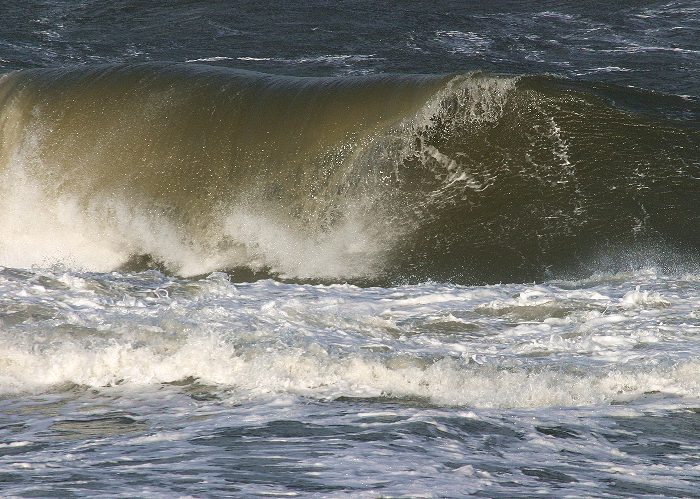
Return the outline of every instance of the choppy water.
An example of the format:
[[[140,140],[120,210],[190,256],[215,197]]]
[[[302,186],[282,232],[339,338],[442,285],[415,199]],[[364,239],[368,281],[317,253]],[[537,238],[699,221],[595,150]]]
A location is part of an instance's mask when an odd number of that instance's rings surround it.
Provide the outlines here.
[[[48,1],[0,5],[0,383],[0,496],[446,496],[695,496],[700,477],[700,47],[700,11],[693,2],[545,3],[498,2],[481,5],[458,2],[382,4],[371,2],[286,4],[173,2],[166,6],[90,1]]]
[[[694,494],[698,478],[700,368],[698,343],[700,294],[697,275],[666,277],[647,272],[597,276],[581,281],[471,287],[435,284],[364,289],[346,285],[318,286],[282,284],[271,281],[234,285],[221,273],[197,281],[168,278],[154,271],[135,274],[91,274],[63,271],[44,272],[3,269],[0,279],[3,317],[0,389],[3,393],[1,468],[6,493],[103,493],[119,495],[341,493],[375,495],[529,495],[533,493],[591,495]]]

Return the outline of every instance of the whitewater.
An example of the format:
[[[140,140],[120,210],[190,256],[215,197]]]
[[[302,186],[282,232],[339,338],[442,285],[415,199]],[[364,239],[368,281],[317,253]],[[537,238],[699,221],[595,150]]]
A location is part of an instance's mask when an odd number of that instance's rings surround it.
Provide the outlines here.
[[[693,494],[698,477],[697,405],[700,394],[698,274],[670,277],[647,271],[595,276],[579,281],[481,286],[426,284],[364,289],[349,285],[296,285],[267,280],[235,284],[221,272],[196,281],[169,277],[157,272],[95,274],[62,269],[26,271],[4,268],[0,273],[3,319],[1,374],[3,444],[0,460],[6,494],[52,495],[59,488],[79,493],[115,487],[116,495],[318,494],[454,496],[480,492],[510,496],[526,489],[577,495]]]
[[[700,11],[692,2],[674,1],[603,5],[598,2],[380,4],[369,2],[288,4],[172,2],[165,6],[103,1],[29,3],[10,0],[0,5],[0,497],[696,497],[700,473],[700,113],[697,36]]]

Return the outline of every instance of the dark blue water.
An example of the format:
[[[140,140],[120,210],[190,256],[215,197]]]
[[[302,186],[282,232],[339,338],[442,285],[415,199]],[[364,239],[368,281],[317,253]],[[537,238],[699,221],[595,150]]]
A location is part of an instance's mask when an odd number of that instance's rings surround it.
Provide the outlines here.
[[[258,2],[203,2],[177,1],[160,6],[138,1],[112,3],[95,0],[76,2],[5,2],[1,8],[0,45],[2,67],[9,69],[107,62],[156,61],[200,61],[248,69],[294,75],[334,75],[394,72],[405,73],[446,73],[479,70],[511,74],[546,73],[593,81],[605,81],[698,98],[699,88],[700,18],[694,1],[605,3],[582,1],[524,3],[515,1],[477,2],[440,2],[429,4],[417,1],[383,3],[356,1],[339,4],[320,2],[262,4]]]

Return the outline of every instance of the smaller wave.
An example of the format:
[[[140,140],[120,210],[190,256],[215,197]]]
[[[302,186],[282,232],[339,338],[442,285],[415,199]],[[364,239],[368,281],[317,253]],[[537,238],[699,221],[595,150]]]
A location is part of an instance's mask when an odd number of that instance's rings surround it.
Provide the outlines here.
[[[114,385],[141,386],[195,379],[215,392],[223,392],[238,400],[284,394],[321,399],[334,399],[343,397],[424,399],[434,404],[483,408],[526,408],[607,404],[640,399],[650,392],[662,392],[681,397],[700,397],[700,363],[691,361],[668,367],[628,368],[582,372],[550,368],[535,369],[472,365],[449,358],[428,362],[420,358],[403,356],[380,360],[359,355],[335,356],[317,345],[307,349],[288,348],[278,351],[250,348],[238,352],[215,335],[192,334],[180,345],[169,343],[145,345],[118,343],[95,348],[86,343],[64,341],[39,353],[2,340],[0,389],[3,393],[38,392],[76,385],[101,389]]]
[[[54,273],[0,268],[0,393],[46,392],[81,386],[108,390],[115,386],[156,386],[163,383],[198,384],[215,395],[239,400],[280,395],[326,399],[349,397],[369,398],[422,399],[432,404],[490,408],[572,406],[606,404],[642,399],[655,392],[681,401],[700,396],[700,369],[693,341],[697,331],[698,274],[681,279],[649,272],[591,277],[582,281],[529,284],[470,286],[425,284],[392,288],[362,288],[350,285],[290,285],[271,280],[235,285],[221,272],[202,279],[173,278],[155,271],[139,273],[77,273],[58,268]]]
[[[217,62],[227,60],[235,60],[231,57],[221,56],[214,56],[210,57],[193,59],[189,59],[184,62],[189,63],[193,63],[198,62],[196,63],[207,62]],[[237,58],[240,60],[249,60],[244,58]],[[249,59],[251,60],[266,60],[264,59]]]

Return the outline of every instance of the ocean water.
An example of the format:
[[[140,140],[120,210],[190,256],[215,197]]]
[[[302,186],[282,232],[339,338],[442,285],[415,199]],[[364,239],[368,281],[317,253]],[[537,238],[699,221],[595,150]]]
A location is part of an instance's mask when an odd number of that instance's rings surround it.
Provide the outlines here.
[[[700,478],[700,11],[694,2],[472,2],[334,3],[170,2],[36,1],[0,5],[0,496],[86,496],[551,497],[695,496]]]

